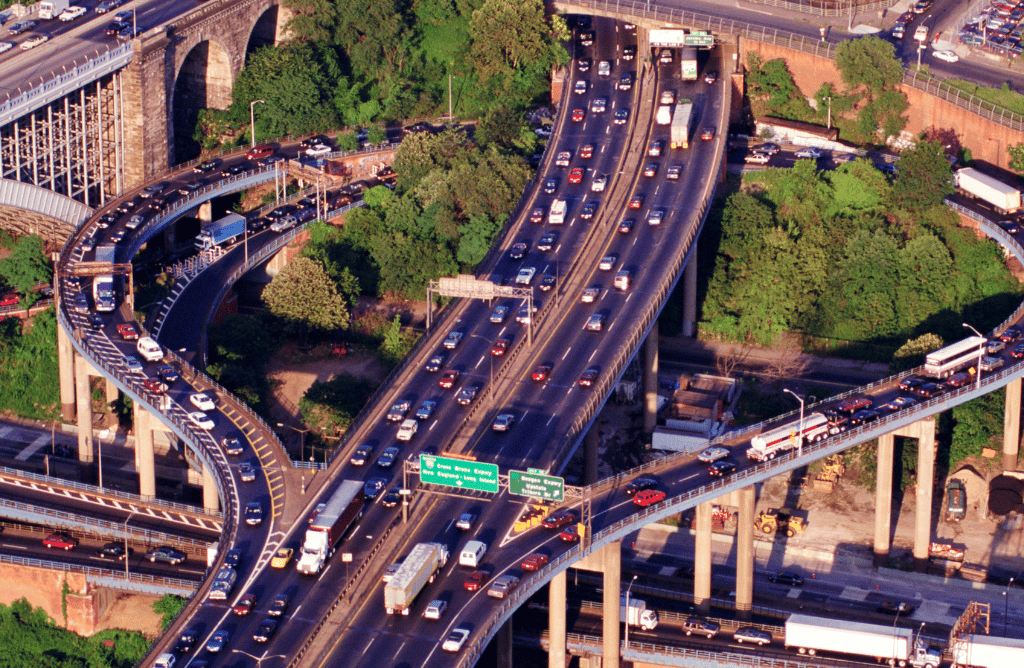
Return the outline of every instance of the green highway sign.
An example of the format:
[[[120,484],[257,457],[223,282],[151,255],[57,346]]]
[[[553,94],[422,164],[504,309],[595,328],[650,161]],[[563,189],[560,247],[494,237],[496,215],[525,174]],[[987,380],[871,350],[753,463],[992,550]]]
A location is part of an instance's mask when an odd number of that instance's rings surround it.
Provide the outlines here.
[[[564,501],[564,479],[560,477],[510,470],[509,475],[509,490],[512,494],[550,501]]]
[[[683,36],[683,46],[708,47],[713,47],[715,44],[715,40],[714,35],[693,33],[688,34]]]
[[[499,488],[499,480],[498,465],[448,457],[420,454],[420,477],[422,482],[426,483],[449,486],[477,491],[497,493]]]

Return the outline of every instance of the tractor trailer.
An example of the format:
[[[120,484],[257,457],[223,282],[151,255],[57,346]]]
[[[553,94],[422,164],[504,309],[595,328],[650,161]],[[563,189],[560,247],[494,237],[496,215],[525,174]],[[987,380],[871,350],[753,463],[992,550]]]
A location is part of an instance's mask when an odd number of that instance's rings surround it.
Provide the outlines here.
[[[778,455],[795,448],[805,441],[815,442],[829,436],[829,423],[826,417],[820,413],[815,412],[805,416],[802,423],[798,420],[757,435],[751,439],[751,446],[747,452],[748,459],[763,461],[773,459]]]
[[[237,238],[245,233],[246,223],[245,217],[235,213],[230,213],[224,217],[206,225],[196,238],[196,246],[198,250],[209,250],[217,246],[234,242]]]
[[[97,263],[109,263],[111,267],[111,274],[96,275],[93,279],[93,296],[96,312],[112,312],[116,306],[114,291],[113,265],[115,260],[115,245],[103,245],[96,248],[94,252],[94,258]]]
[[[1020,190],[1008,185],[973,168],[962,168],[956,171],[954,179],[956,187],[966,194],[984,201],[990,204],[1001,213],[1015,213],[1021,206],[1021,195]]]
[[[628,598],[628,609],[626,603],[627,599],[625,595],[620,598],[620,621],[627,624],[647,630],[652,630],[658,626],[658,617],[655,611],[646,607],[646,601],[632,597]]]
[[[693,107],[693,103],[688,102],[677,104],[672,120],[670,131],[670,144],[673,149],[677,148],[688,149],[688,144],[689,130]]]
[[[385,585],[384,590],[385,611],[388,615],[397,613],[408,615],[411,606],[416,597],[428,582],[433,582],[436,575],[446,564],[449,557],[449,551],[445,545],[438,543],[420,543],[415,545],[399,569]]]
[[[339,486],[323,509],[310,524],[306,532],[299,560],[296,565],[298,572],[309,575],[315,575],[320,573],[327,559],[333,554],[335,547],[341,538],[356,520],[361,517],[365,501],[363,481],[344,480]]]
[[[787,619],[785,626],[785,646],[795,649],[801,654],[816,655],[819,651],[868,657],[893,665],[909,665],[915,668],[939,668],[941,661],[941,649],[930,645],[911,630],[902,628],[794,614]]]
[[[953,657],[953,668],[1003,668],[1011,666],[1024,666],[1024,640],[980,635],[969,635],[955,640],[951,648],[951,653]]]

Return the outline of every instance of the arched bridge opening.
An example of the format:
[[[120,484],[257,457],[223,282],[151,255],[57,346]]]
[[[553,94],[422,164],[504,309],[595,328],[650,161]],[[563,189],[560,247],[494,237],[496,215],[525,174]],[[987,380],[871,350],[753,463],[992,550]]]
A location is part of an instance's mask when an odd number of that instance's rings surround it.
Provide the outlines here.
[[[202,148],[198,140],[194,137],[196,125],[201,111],[205,109],[226,110],[231,103],[233,82],[235,74],[232,69],[230,56],[226,48],[216,41],[206,40],[195,45],[185,58],[176,77],[173,102],[173,118],[174,154],[177,162],[185,162],[199,156]]]

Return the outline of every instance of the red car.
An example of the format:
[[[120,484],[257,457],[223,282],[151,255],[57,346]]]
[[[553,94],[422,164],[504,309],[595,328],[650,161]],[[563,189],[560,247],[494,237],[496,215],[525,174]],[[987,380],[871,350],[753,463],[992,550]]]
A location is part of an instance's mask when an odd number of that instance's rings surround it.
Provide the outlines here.
[[[715,134],[716,128],[713,126],[707,126],[702,129],[701,134],[701,140],[709,140],[713,139]]]
[[[582,159],[590,159],[593,154],[594,146],[590,144],[585,144],[580,148],[579,153],[579,157]]]
[[[154,394],[162,395],[167,391],[168,385],[155,378],[147,378],[143,384],[146,390]]]
[[[559,538],[566,542],[576,542],[580,538],[578,526],[577,524],[573,524],[568,526],[559,533]]]
[[[45,547],[50,548],[69,550],[74,548],[79,544],[77,539],[63,532],[57,532],[47,536],[42,542]]]
[[[637,506],[644,507],[660,502],[666,498],[666,494],[663,490],[650,489],[637,492],[633,497],[633,501]]]
[[[548,364],[543,364],[536,367],[532,374],[532,380],[539,382],[543,382],[547,380],[552,369],[552,365]]]
[[[459,378],[460,374],[459,370],[450,369],[443,374],[439,382],[439,386],[447,389],[452,388]]]
[[[491,349],[491,354],[494,356],[500,356],[504,355],[508,348],[511,343],[509,339],[505,338],[497,339]]]
[[[232,610],[235,615],[242,616],[248,615],[253,609],[255,601],[255,595],[251,593],[247,593],[240,598],[233,607]]]
[[[530,223],[541,223],[544,218],[544,209],[540,207],[535,207],[532,211],[530,217]]]
[[[17,293],[14,293],[3,296],[0,300],[0,307],[4,307],[16,305],[20,301],[20,297]]]
[[[468,591],[478,591],[487,580],[490,574],[487,570],[475,570],[466,579],[463,584],[464,589]]]
[[[639,209],[643,205],[644,197],[641,193],[633,196],[628,203],[628,207],[632,209]]]
[[[590,387],[596,380],[598,376],[598,369],[591,367],[584,371],[580,377],[578,382],[581,387]]]
[[[525,571],[536,571],[538,570],[548,563],[549,559],[548,555],[540,553],[533,553],[528,556],[521,564],[522,569]]]
[[[139,336],[138,332],[133,323],[119,323],[116,327],[118,333],[123,340],[129,340],[127,341],[137,340]]]
[[[568,179],[569,183],[576,184],[581,183],[583,176],[584,172],[583,168],[575,167],[570,172]]]
[[[559,528],[576,521],[576,512],[569,510],[563,510],[551,514],[542,521],[542,525],[546,528],[553,529]]]
[[[572,121],[577,122],[583,122],[585,115],[585,113],[583,109],[578,108],[573,110],[572,115]]]

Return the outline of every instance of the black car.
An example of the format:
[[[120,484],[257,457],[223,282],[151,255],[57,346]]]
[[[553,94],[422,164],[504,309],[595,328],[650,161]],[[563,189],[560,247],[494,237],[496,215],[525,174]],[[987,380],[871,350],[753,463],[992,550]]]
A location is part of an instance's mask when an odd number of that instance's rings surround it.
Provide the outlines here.
[[[183,654],[190,652],[193,648],[198,638],[199,633],[197,629],[193,628],[182,633],[174,648],[174,653]]]
[[[261,217],[248,222],[248,228],[250,232],[259,232],[265,229],[269,226],[270,222],[268,219]]]
[[[1011,357],[1015,359],[1019,359],[1024,358],[1024,343],[1016,345],[1010,352]]]
[[[178,380],[179,376],[173,367],[169,365],[162,365],[157,370],[157,374],[164,383],[170,384]]]
[[[277,620],[271,619],[266,619],[260,623],[260,624],[253,636],[254,641],[260,643],[267,643],[276,630],[278,624]]]
[[[782,584],[797,587],[804,585],[804,578],[798,574],[791,572],[780,572],[769,576],[769,580],[774,583]]]
[[[1016,327],[1010,327],[997,337],[1004,342],[1011,342],[1016,340],[1021,337],[1021,331]]]
[[[244,162],[227,167],[221,171],[221,176],[232,176],[237,175],[243,172],[248,168],[248,164]]]
[[[947,389],[945,385],[932,382],[928,382],[921,385],[915,389],[915,393],[924,398],[930,398],[938,395]]]
[[[329,138],[321,134],[302,140],[301,147],[308,148],[318,145],[331,145]]]
[[[541,291],[550,291],[554,286],[556,282],[556,277],[553,275],[544,275],[541,280],[538,286]]]
[[[124,543],[115,542],[108,542],[97,550],[97,556],[104,559],[114,559],[120,561],[125,559],[126,555],[131,555],[133,551],[129,548],[126,550]]]
[[[185,196],[191,194],[205,186],[206,184],[204,178],[183,184],[178,188],[178,194]]]
[[[236,569],[240,566],[241,550],[237,548],[228,551],[225,555],[224,566],[228,566]]]
[[[553,232],[548,232],[543,235],[538,242],[537,246],[537,250],[542,251],[551,251],[557,240],[557,234]]]
[[[654,489],[658,486],[658,482],[656,479],[648,477],[639,477],[628,483],[625,487],[625,493],[631,497],[637,492],[650,489]]]
[[[558,184],[556,179],[552,178],[546,180],[544,187],[544,192],[548,194],[553,194],[557,189]]]
[[[728,459],[721,459],[710,464],[709,469],[709,474],[714,477],[720,477],[735,472],[737,467],[735,463]]]
[[[527,251],[528,245],[524,242],[516,242],[511,248],[508,256],[512,259],[522,259]]]
[[[586,220],[593,218],[597,208],[598,204],[597,200],[591,200],[586,203],[583,208],[580,214],[580,218]]]
[[[380,504],[386,508],[396,507],[401,500],[400,487],[394,487],[383,496]]]
[[[880,416],[878,412],[870,409],[856,411],[850,418],[850,426],[853,427],[870,423],[877,420]]]
[[[925,384],[925,380],[915,377],[909,377],[903,379],[899,384],[899,389],[908,392],[915,392],[921,385]]]
[[[286,594],[278,594],[272,601],[267,610],[267,614],[271,616],[282,616],[287,609],[289,601],[289,596]]]
[[[884,601],[875,608],[877,612],[888,614],[909,616],[915,612],[916,607],[903,601]]]
[[[182,563],[187,559],[185,554],[169,546],[161,546],[152,549],[146,553],[146,558],[154,563],[160,561],[175,565]]]
[[[193,169],[193,173],[207,173],[212,171],[218,167],[221,162],[219,159],[211,159],[198,164]]]
[[[89,324],[90,328],[94,331],[98,331],[102,329],[104,322],[103,318],[97,314],[91,314],[89,318]]]
[[[619,233],[624,234],[628,234],[633,228],[635,224],[635,219],[626,219],[621,221],[617,229]]]

